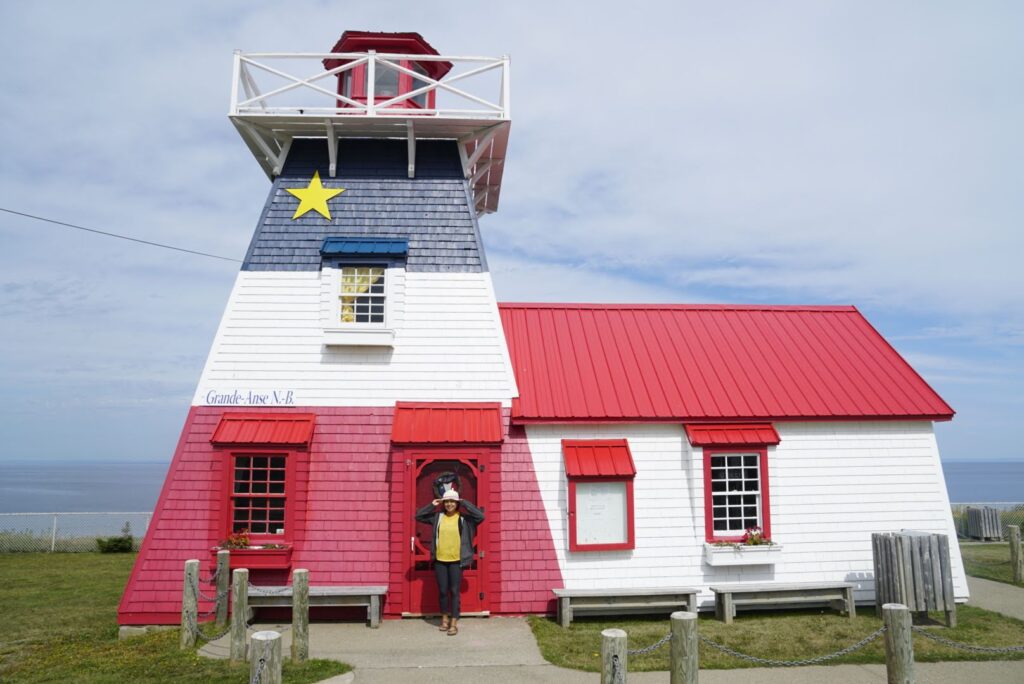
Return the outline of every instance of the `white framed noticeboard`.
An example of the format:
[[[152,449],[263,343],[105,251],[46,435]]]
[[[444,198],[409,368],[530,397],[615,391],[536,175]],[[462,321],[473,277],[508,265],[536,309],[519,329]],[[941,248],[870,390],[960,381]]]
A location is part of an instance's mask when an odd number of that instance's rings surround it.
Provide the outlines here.
[[[629,522],[629,494],[626,481],[610,481],[608,482],[575,482],[573,487],[575,495],[575,546],[582,547],[597,545],[630,545]]]

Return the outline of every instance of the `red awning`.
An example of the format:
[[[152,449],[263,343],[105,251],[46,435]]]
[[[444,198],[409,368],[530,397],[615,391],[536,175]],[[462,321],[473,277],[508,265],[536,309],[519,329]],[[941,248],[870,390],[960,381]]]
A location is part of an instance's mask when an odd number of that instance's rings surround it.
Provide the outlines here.
[[[500,444],[504,438],[500,403],[436,403],[396,402],[391,442],[397,444]]]
[[[562,444],[566,473],[567,477],[604,477],[625,476],[632,477],[637,473],[626,439],[618,440],[563,440]]]
[[[255,445],[298,446],[307,447],[312,439],[315,421],[315,414],[284,414],[226,413],[221,418],[210,441],[216,445]]]
[[[700,447],[709,446],[730,446],[777,445],[780,440],[777,432],[771,424],[713,424],[693,425],[685,425],[686,432],[691,445]]]

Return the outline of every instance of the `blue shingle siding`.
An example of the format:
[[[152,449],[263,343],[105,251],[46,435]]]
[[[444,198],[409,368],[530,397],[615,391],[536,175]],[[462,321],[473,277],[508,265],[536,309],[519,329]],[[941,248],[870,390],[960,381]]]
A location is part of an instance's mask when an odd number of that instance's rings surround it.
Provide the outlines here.
[[[334,237],[361,240],[406,240],[409,246],[405,265],[408,271],[481,272],[486,270],[474,214],[454,141],[419,141],[416,146],[416,179],[407,178],[406,142],[398,140],[340,140],[336,178],[329,177],[326,143],[322,140],[294,140],[283,174],[276,179],[242,267],[243,270],[276,271],[320,270],[321,250],[326,238]],[[329,201],[331,221],[312,211],[295,220],[291,219],[299,203],[285,188],[304,188],[317,170],[325,187],[342,188],[346,191]]]

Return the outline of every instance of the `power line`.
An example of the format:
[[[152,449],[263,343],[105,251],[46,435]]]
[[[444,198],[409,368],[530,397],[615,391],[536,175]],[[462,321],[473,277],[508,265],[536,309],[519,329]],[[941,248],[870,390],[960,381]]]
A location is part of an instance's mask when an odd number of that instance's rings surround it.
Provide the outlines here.
[[[176,251],[233,262],[241,263],[241,260],[203,252],[145,240],[77,225],[0,207],[0,211],[53,224],[97,234]]]

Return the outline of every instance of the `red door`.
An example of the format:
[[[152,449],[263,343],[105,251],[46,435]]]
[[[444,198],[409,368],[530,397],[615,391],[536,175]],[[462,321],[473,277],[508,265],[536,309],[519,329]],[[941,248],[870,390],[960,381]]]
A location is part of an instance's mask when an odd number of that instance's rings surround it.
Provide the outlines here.
[[[410,614],[437,614],[439,610],[439,598],[431,560],[433,525],[416,522],[414,516],[415,511],[435,498],[434,481],[444,473],[454,473],[458,479],[457,489],[461,498],[469,500],[482,509],[487,505],[486,467],[479,453],[465,454],[445,452],[441,453],[419,454],[414,457],[409,490],[414,498],[407,503],[409,539],[408,570],[409,589],[405,611]],[[461,610],[462,614],[481,613],[488,610],[488,602],[484,592],[486,573],[486,550],[482,543],[487,536],[482,530],[488,524],[486,519],[478,531],[475,543],[477,553],[471,566],[464,569],[461,590]]]

